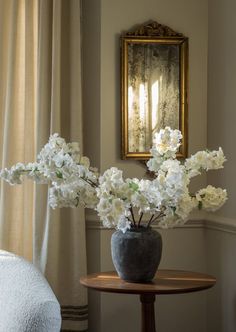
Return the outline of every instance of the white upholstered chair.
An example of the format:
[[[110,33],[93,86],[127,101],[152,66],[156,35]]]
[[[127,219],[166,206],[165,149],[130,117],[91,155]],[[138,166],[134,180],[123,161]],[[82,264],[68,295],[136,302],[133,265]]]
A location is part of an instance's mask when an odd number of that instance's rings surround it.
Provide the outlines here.
[[[60,306],[54,294],[46,280],[40,272],[33,265],[22,258],[6,251],[0,250],[0,332],[60,332],[61,323]]]

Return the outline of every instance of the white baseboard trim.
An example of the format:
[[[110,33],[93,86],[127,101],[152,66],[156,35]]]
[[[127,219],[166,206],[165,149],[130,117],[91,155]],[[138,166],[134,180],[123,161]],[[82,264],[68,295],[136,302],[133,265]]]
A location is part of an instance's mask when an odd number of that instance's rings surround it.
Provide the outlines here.
[[[108,230],[110,229],[103,226],[101,221],[99,220],[92,220],[86,219],[86,229],[91,230]]]
[[[102,222],[99,220],[88,220],[87,218],[86,223],[86,229],[91,230],[110,230],[114,228],[103,227]],[[178,227],[179,228],[201,228],[205,226],[205,222],[202,220],[190,220],[185,224]],[[160,229],[157,224],[154,224],[151,226],[155,229]]]
[[[180,229],[198,228],[202,228],[220,231],[223,232],[231,233],[236,234],[236,219],[222,217],[217,215],[211,214],[204,214],[204,215],[202,219],[194,218],[194,217],[190,219],[187,223],[183,225],[178,227]],[[104,227],[99,219],[95,216],[88,216],[86,219],[86,228],[89,230],[111,230],[110,228]],[[152,228],[158,228],[158,226],[154,224]]]
[[[228,218],[212,214],[208,214],[205,218],[205,228],[219,231],[224,232],[236,234],[236,219],[230,218]]]

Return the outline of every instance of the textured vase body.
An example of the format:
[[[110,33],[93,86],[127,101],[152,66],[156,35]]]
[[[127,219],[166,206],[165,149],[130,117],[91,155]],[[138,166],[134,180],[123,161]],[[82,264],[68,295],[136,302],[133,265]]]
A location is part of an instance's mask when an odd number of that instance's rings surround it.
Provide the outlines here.
[[[150,228],[141,227],[141,228],[127,230],[125,233],[119,230],[113,233],[111,240],[111,244],[112,260],[117,272],[121,279],[131,282],[148,282],[152,280],[157,270],[161,259],[162,247],[162,239],[160,234],[156,231]]]

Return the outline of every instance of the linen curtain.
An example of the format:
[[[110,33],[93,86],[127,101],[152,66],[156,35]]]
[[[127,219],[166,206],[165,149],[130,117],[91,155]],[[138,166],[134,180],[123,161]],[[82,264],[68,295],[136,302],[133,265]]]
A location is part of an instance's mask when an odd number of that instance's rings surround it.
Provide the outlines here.
[[[0,99],[0,158],[1,168],[8,167],[17,162],[27,162],[35,160],[36,154],[47,141],[50,134],[57,132],[69,141],[78,141],[82,144],[81,76],[80,38],[80,0],[0,0],[0,72],[1,76]],[[0,242],[1,248],[12,251],[33,261],[45,275],[57,296],[62,308],[63,325],[61,330],[74,331],[87,331],[87,292],[79,283],[80,276],[86,274],[85,218],[83,209],[65,209],[51,210],[47,205],[48,195],[47,185],[36,185],[27,180],[23,185],[14,187],[1,183],[0,192]]]

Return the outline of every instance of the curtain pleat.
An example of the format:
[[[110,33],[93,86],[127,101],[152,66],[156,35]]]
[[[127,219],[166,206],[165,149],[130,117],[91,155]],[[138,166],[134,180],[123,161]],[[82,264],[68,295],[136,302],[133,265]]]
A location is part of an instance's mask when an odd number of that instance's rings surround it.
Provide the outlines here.
[[[34,108],[28,110],[26,109],[32,105],[33,97],[30,90],[27,90],[26,86],[34,87],[35,78],[34,73],[31,73],[31,65],[34,60],[31,50],[27,50],[25,30],[26,31],[26,20],[25,1],[22,0],[16,1],[11,0],[7,1],[0,1],[0,15],[2,16],[0,22],[0,72],[1,76],[0,93],[0,167],[3,168],[11,165],[17,162],[27,162],[31,160],[35,157],[34,143],[30,139],[26,145],[26,137],[30,137],[34,130]],[[12,187],[2,182],[0,190],[0,239],[2,248],[11,250],[29,259],[32,259],[32,231],[33,195],[33,183],[26,182],[24,186],[18,186]],[[29,10],[31,16],[34,7],[31,3]],[[27,27],[32,31],[32,25]]]
[[[82,147],[81,73],[80,42],[80,0],[0,0],[0,72],[1,76],[0,101],[0,158],[1,168],[8,167],[17,162],[27,162],[35,160],[35,156],[47,141],[50,134],[57,132],[68,141],[80,141]],[[80,276],[86,274],[85,218],[83,209],[59,209],[53,210],[48,207],[48,188],[44,185],[35,185],[27,180],[23,185],[12,187],[1,182],[0,193],[0,247],[32,260],[37,267],[44,273],[58,298],[62,308],[63,325],[61,330],[76,331],[87,331],[87,292],[79,283]]]

